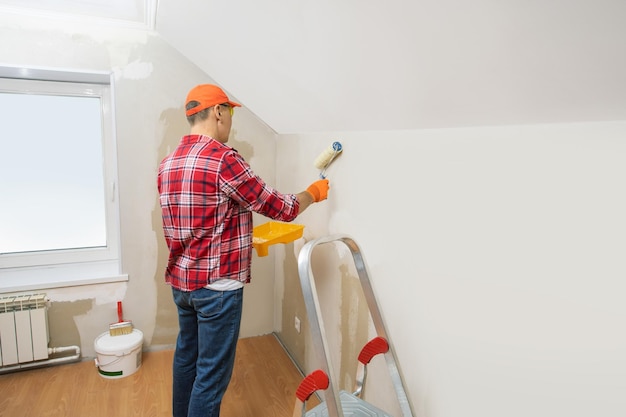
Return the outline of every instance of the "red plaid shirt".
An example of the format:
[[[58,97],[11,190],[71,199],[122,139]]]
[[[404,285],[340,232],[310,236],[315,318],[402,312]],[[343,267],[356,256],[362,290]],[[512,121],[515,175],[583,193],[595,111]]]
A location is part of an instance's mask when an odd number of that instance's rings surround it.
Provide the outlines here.
[[[299,213],[299,203],[294,194],[282,194],[268,185],[259,177],[254,174],[248,164],[236,150],[209,137],[200,135],[189,135],[182,138],[176,150],[161,162],[158,173],[158,187],[162,212],[164,236],[170,252],[165,277],[168,284],[182,291],[192,291],[203,287],[219,279],[232,279],[249,283],[252,252],[252,211],[273,219],[288,222],[293,220]]]

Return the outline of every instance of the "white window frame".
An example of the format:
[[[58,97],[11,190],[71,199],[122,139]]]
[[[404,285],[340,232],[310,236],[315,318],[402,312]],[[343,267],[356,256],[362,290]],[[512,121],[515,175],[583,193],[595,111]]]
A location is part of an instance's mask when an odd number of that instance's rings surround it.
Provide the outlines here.
[[[107,73],[0,66],[0,91],[4,92],[37,93],[99,97],[101,102],[103,168],[104,178],[106,225],[106,246],[101,247],[51,251],[0,254],[0,293],[102,283],[128,280],[128,276],[121,272],[120,228],[117,183],[117,153],[113,99],[113,74]]]

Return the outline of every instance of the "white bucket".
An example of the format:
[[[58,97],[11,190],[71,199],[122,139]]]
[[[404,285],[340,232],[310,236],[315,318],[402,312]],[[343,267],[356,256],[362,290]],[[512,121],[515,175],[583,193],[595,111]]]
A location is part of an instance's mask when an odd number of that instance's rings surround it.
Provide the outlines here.
[[[97,337],[94,344],[97,355],[95,362],[99,373],[102,377],[110,379],[120,378],[131,375],[137,371],[141,365],[142,357],[143,333],[137,329],[133,329],[132,333],[124,335],[111,336],[108,331]]]

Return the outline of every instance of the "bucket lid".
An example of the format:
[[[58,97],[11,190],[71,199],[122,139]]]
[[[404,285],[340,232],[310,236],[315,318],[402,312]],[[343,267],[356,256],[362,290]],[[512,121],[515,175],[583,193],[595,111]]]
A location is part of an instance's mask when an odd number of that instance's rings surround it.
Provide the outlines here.
[[[143,333],[138,329],[133,329],[132,333],[124,335],[111,336],[108,331],[103,333],[97,337],[94,343],[96,352],[101,353],[118,353],[122,349],[133,347],[142,344],[143,340]]]

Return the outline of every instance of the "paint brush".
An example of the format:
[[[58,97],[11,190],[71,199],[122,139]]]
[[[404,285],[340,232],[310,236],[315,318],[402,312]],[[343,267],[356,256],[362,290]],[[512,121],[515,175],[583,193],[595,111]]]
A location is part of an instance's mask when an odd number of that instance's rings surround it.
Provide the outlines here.
[[[132,322],[123,320],[122,302],[118,300],[117,304],[118,322],[110,324],[109,328],[109,332],[110,336],[115,336],[131,334],[133,330]]]

